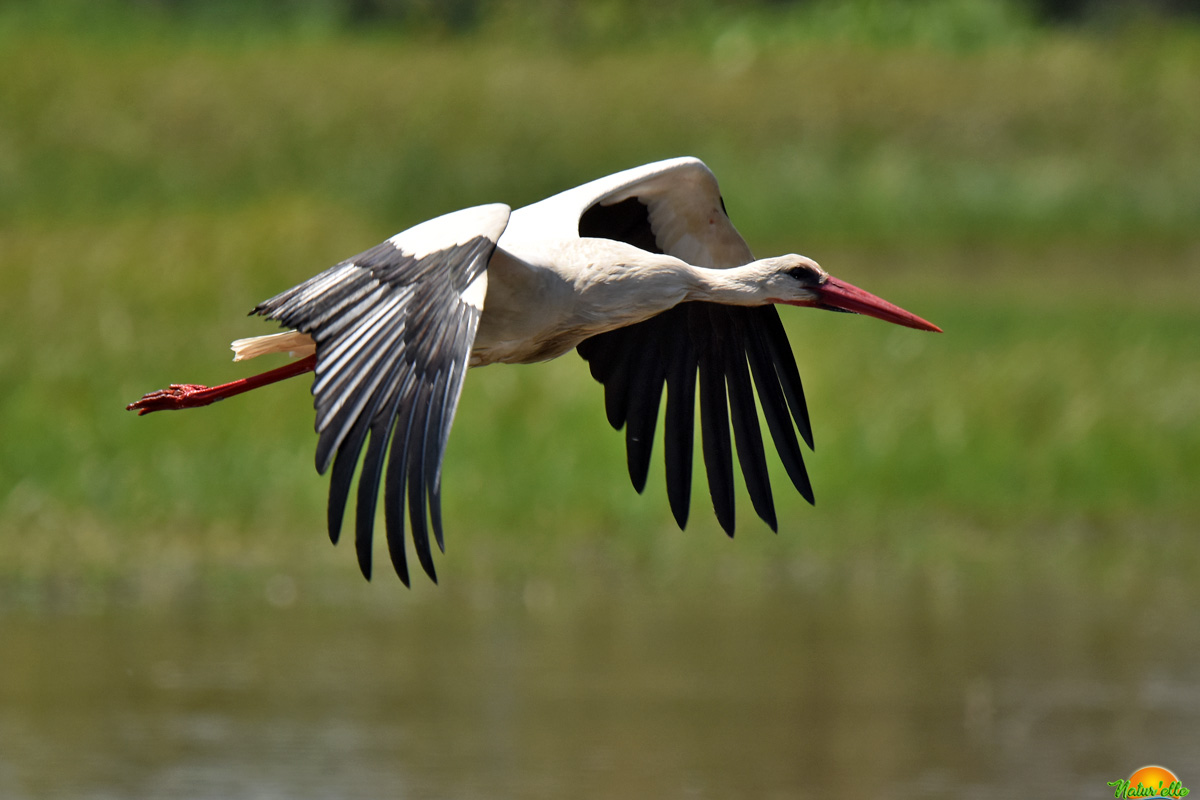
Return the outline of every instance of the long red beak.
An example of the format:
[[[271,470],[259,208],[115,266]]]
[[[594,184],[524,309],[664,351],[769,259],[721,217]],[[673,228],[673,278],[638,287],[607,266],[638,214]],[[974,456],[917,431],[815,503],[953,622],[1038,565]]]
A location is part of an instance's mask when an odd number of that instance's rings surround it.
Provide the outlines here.
[[[830,276],[816,290],[818,297],[816,305],[874,317],[892,323],[916,329],[935,332],[942,332],[939,327],[893,304],[842,280]]]

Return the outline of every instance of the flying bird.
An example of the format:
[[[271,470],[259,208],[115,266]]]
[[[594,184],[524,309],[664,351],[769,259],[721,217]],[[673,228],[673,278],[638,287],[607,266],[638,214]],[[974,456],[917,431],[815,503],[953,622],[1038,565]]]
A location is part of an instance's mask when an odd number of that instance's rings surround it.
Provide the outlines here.
[[[318,473],[331,472],[327,519],[330,538],[337,543],[356,467],[360,461],[355,520],[356,553],[363,577],[371,578],[374,523],[381,481],[389,554],[398,577],[410,584],[404,538],[406,495],[415,555],[429,577],[436,581],[429,531],[444,552],[440,497],[442,460],[467,367],[546,361],[576,349],[604,389],[605,414],[613,428],[625,430],[628,472],[638,493],[646,484],[656,424],[665,389],[664,454],[668,500],[681,529],[689,517],[697,388],[703,459],[715,516],[730,537],[734,532],[734,451],[755,512],[774,530],[778,528],[758,414],[760,408],[785,471],[800,495],[814,502],[797,435],[812,449],[813,438],[799,372],[776,306],[781,304],[857,313],[920,330],[941,330],[919,317],[827,273],[814,260],[795,254],[757,260],[730,221],[714,175],[700,160],[682,157],[640,166],[584,184],[518,210],[496,203],[456,211],[416,225],[256,306],[251,313],[280,322],[286,331],[232,342],[236,361],[281,351],[298,359],[268,372],[215,387],[181,383],[146,395],[127,409],[148,412],[199,406],[312,370]]]

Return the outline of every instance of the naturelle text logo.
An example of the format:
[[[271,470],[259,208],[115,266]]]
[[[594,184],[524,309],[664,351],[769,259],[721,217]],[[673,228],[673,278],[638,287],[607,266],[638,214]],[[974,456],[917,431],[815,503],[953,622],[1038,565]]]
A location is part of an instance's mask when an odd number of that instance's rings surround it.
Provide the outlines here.
[[[1115,787],[1114,797],[1123,800],[1127,798],[1134,798],[1138,800],[1153,800],[1160,798],[1167,800],[1178,800],[1187,796],[1190,792],[1172,771],[1160,766],[1151,765],[1136,770],[1128,779],[1108,782],[1108,786]]]

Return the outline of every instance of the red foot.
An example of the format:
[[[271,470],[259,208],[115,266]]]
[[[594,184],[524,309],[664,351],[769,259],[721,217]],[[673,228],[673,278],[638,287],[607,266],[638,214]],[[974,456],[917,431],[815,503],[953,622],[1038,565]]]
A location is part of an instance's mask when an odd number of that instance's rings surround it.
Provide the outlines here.
[[[207,405],[221,398],[220,396],[206,396],[206,393],[211,393],[211,388],[205,385],[187,384],[172,384],[168,389],[158,390],[147,394],[137,401],[128,405],[125,410],[137,410],[140,415],[162,410],[173,410]]]
[[[245,392],[265,385],[312,371],[316,365],[316,356],[312,355],[268,372],[213,387],[193,384],[172,384],[169,388],[149,393],[137,401],[128,405],[126,410],[137,410],[140,415],[162,410],[175,410],[205,406],[221,399]]]

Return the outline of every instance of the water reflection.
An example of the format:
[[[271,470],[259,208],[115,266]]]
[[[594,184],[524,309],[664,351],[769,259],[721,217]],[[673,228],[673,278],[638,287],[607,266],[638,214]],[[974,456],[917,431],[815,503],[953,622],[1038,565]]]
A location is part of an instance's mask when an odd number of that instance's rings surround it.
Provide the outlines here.
[[[1135,602],[1019,591],[957,594],[950,602],[918,587],[876,593],[772,591],[741,605],[718,593],[681,600],[664,593],[598,595],[570,603],[538,589],[491,593],[485,602],[434,589],[415,603],[398,594],[394,607],[341,612],[310,606],[111,611],[98,616],[34,614],[3,617],[0,668],[0,798],[135,798],[559,798],[642,797],[755,798],[837,796],[894,797],[1110,796],[1106,784],[1147,763],[1164,763],[1190,785],[1200,785],[1200,649],[1190,599],[1146,595]]]

